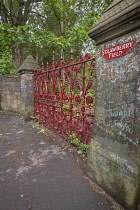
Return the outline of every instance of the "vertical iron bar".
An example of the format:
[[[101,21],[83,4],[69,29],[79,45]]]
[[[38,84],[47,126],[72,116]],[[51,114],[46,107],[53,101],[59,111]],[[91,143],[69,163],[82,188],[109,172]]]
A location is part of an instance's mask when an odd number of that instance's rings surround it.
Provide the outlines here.
[[[73,64],[73,53],[71,50],[70,55],[70,64],[66,65],[62,56],[60,60],[60,64],[56,64],[54,57],[54,51],[52,54],[52,63],[49,67],[48,62],[45,69],[43,64],[42,67],[42,72],[39,70],[35,71],[34,78],[34,114],[38,119],[38,121],[64,138],[65,138],[67,134],[72,134],[73,130],[79,139],[82,143],[88,143],[90,139],[91,128],[92,128],[94,112],[91,112],[91,107],[93,106],[93,102],[94,98],[91,95],[91,88],[93,83],[92,74],[94,68],[93,61],[95,59],[90,59],[89,55],[84,56],[80,56],[79,62]],[[90,72],[89,79],[86,73],[88,67]],[[63,77],[62,72],[65,74],[65,80]],[[75,88],[77,89],[75,93]]]
[[[73,52],[71,49],[70,56],[70,66],[71,64],[70,71],[70,85],[69,83],[70,87],[70,107],[69,105],[70,113],[70,136],[72,134],[73,120],[72,121],[73,115],[73,65],[72,67],[73,61]]]

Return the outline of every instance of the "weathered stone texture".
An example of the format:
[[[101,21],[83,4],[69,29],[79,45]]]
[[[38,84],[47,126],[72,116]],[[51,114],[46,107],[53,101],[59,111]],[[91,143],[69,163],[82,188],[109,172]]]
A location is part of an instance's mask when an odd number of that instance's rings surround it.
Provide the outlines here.
[[[101,18],[93,27],[89,32],[89,36],[96,41],[97,46],[96,57],[96,70],[97,80],[96,97],[95,120],[92,137],[88,152],[87,165],[90,177],[92,178],[127,209],[137,209],[137,205],[140,204],[140,0],[115,0],[105,12]],[[119,50],[114,50],[123,44],[132,42],[135,44],[128,50],[119,57]],[[102,52],[107,55],[108,57],[103,56]]]
[[[36,68],[40,68],[34,58],[30,55],[29,54],[19,69],[19,71],[21,75],[18,76],[0,75],[0,109],[10,111],[14,111],[22,114],[25,120],[30,120],[32,115],[33,115],[33,108],[34,110],[33,103],[33,73]]]
[[[32,74],[24,74],[20,76],[12,76],[4,75],[0,75],[0,108],[1,110],[12,111],[16,112],[21,113],[25,120],[29,120],[33,114],[33,81]]]
[[[96,102],[94,129],[90,146],[88,153],[88,169],[91,173],[94,179],[115,198],[128,209],[135,209],[138,203],[138,199],[140,194],[139,184],[140,184],[140,126],[140,70],[140,30],[136,30],[136,31],[108,42],[97,47],[96,69],[97,79]],[[125,56],[106,61],[105,58],[100,55],[100,51],[123,43],[131,41],[131,40],[135,40],[135,46],[127,52]]]
[[[2,110],[11,111],[20,112],[21,104],[21,95],[20,80],[20,76],[16,76],[0,75],[0,107]]]
[[[23,116],[24,116],[26,121],[30,119],[33,114],[34,109],[33,102],[33,78],[32,74],[25,74],[21,75],[21,97],[22,103],[21,112]]]
[[[40,68],[37,63],[35,59],[32,57],[34,56],[28,55],[18,70],[20,74],[25,74],[23,73],[27,74],[25,73],[29,74],[27,73],[33,73],[35,69],[40,69]]]

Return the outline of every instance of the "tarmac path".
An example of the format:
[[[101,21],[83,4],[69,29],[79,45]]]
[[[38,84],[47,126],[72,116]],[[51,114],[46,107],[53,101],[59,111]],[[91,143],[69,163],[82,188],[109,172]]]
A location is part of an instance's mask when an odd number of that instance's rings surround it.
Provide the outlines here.
[[[25,123],[21,117],[18,114],[8,113],[0,111],[0,210],[24,210],[28,209],[37,210],[113,210],[111,209],[119,210],[123,208],[116,206],[113,200],[111,201],[102,191],[94,190],[90,183],[92,183],[86,175],[82,166],[75,156],[67,146],[63,145],[63,143],[59,144],[59,138],[54,140],[53,137],[48,137],[42,133],[38,133],[38,131],[31,123]]]

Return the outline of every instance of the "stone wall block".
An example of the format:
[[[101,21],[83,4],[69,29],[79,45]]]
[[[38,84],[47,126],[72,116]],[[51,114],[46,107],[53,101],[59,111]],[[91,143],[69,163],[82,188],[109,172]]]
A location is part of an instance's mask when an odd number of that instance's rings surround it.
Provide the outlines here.
[[[140,59],[140,1],[136,0],[132,1],[128,1],[124,0],[120,1],[115,0],[105,12],[101,18],[89,32],[89,36],[96,41],[97,46],[96,51],[96,74],[97,78],[96,99],[94,123],[92,137],[87,156],[87,165],[88,175],[120,203],[126,210],[136,210],[139,204],[140,207],[140,67],[139,63]],[[109,18],[111,14],[112,17],[106,20],[107,15]]]
[[[40,68],[33,57],[30,55],[28,55],[24,62],[22,64],[19,69],[19,73],[22,74],[17,76],[13,75],[0,75],[0,109],[18,112],[22,114],[25,120],[30,120],[34,110],[33,103],[33,77],[32,77],[34,69],[39,68]]]
[[[10,111],[19,112],[20,114],[21,103],[21,99],[20,76],[2,75],[0,75],[0,109],[8,111],[8,110]]]
[[[34,110],[33,101],[33,78],[32,74],[24,74],[22,75],[21,76],[21,93],[22,109],[21,107],[22,111],[22,114],[24,117],[26,121],[30,120],[33,115]]]

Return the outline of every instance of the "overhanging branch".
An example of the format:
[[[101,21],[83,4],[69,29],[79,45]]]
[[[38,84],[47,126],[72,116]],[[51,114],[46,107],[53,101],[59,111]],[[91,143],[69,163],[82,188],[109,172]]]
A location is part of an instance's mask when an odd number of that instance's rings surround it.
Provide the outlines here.
[[[8,23],[8,21],[7,16],[8,12],[4,5],[3,0],[1,0],[0,5],[0,13],[1,19],[3,23]]]
[[[34,11],[31,11],[29,12],[37,15],[42,18],[46,19],[48,17],[45,17],[45,16],[38,13]]]

